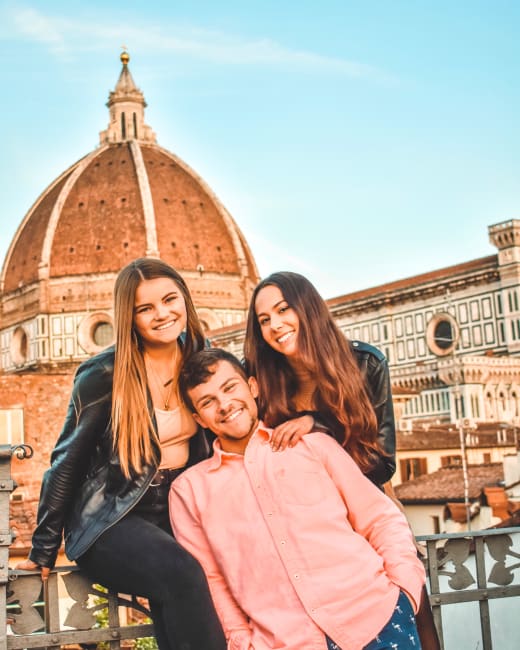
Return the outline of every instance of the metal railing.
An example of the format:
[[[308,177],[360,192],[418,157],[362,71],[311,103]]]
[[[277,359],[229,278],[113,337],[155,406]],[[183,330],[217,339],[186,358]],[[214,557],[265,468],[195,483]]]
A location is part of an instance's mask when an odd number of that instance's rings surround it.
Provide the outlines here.
[[[0,446],[0,650],[21,650],[27,648],[57,648],[67,644],[95,645],[100,642],[108,643],[111,650],[119,650],[121,640],[154,636],[152,623],[127,624],[124,616],[120,616],[123,606],[149,617],[150,613],[135,597],[111,593],[94,584],[76,567],[58,567],[51,572],[49,579],[42,584],[39,572],[8,570],[9,547],[13,540],[9,525],[9,495],[17,487],[11,476],[11,459],[14,455],[23,460],[32,456],[32,450],[27,444],[15,447]],[[99,613],[106,608],[101,628]],[[67,604],[66,611],[60,605]]]
[[[417,541],[426,543],[427,555],[425,560],[430,597],[435,623],[440,636],[443,650],[517,650],[520,646],[520,629],[518,622],[520,609],[520,527],[445,534],[418,536]],[[506,606],[498,607],[500,599],[511,599]],[[478,607],[478,616],[471,616],[471,606]],[[480,625],[475,624],[478,617]]]
[[[16,486],[11,476],[10,463],[14,453],[20,458],[28,458],[33,452],[27,446],[15,447],[0,446],[0,650],[21,650],[25,648],[57,647],[67,644],[94,644],[107,641],[113,650],[119,649],[121,640],[153,636],[153,624],[128,625],[119,618],[122,605],[148,615],[148,611],[134,598],[105,592],[90,582],[76,567],[57,567],[43,588],[39,573],[8,570],[9,548],[13,538],[9,529],[9,496]],[[419,536],[417,541],[425,543],[427,552],[425,560],[428,576],[430,599],[443,650],[517,650],[520,646],[520,527],[449,534]],[[104,607],[108,608],[106,627],[99,627],[97,612]]]

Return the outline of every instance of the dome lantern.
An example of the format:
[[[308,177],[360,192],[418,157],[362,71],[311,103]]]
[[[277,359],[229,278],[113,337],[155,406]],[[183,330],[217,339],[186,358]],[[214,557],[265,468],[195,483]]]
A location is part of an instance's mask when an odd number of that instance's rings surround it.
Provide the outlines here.
[[[123,142],[134,140],[156,143],[156,135],[144,121],[144,110],[147,105],[143,94],[136,85],[130,72],[128,65],[130,57],[126,50],[121,53],[120,59],[123,65],[118,81],[114,90],[109,93],[109,99],[106,105],[109,109],[109,123],[108,128],[100,133],[100,144]]]

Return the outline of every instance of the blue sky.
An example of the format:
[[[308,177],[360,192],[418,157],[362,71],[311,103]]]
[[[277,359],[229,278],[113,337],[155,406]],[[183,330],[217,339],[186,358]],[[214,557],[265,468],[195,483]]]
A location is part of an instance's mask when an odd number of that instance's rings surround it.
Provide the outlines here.
[[[261,275],[281,269],[300,271],[313,280],[324,296],[330,297],[494,253],[487,239],[487,225],[520,216],[520,44],[520,2],[335,1],[165,2],[48,1],[44,2],[0,2],[0,67],[3,144],[0,160],[0,255],[2,259],[20,221],[41,192],[68,166],[98,145],[98,133],[109,123],[105,102],[119,75],[121,44],[129,47],[131,73],[148,101],[146,121],[156,131],[159,143],[181,157],[207,181],[236,220],[252,247]]]

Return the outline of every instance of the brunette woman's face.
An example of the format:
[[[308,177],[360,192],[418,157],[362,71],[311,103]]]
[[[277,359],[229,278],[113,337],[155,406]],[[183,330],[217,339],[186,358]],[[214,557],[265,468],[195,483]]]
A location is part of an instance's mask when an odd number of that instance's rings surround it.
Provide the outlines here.
[[[273,285],[264,286],[258,293],[255,302],[255,312],[264,340],[276,351],[288,357],[298,356],[299,317],[294,309],[288,304],[279,288]]]
[[[137,287],[134,304],[134,326],[145,346],[156,347],[166,346],[177,340],[182,331],[186,328],[187,320],[187,313],[185,299],[178,285],[170,277],[161,277],[143,281]]]

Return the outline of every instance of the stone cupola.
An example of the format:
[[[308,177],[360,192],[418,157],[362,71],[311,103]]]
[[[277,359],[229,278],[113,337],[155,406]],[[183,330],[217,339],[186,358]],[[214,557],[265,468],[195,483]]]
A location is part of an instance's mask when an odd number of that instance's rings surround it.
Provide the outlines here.
[[[144,142],[156,143],[156,135],[144,121],[144,110],[147,105],[143,94],[137,87],[130,72],[128,64],[130,59],[129,54],[124,50],[120,58],[123,65],[115,90],[110,92],[107,104],[109,111],[110,120],[108,128],[100,133],[100,144],[124,142],[132,140],[138,140]]]
[[[144,121],[145,100],[130,74],[128,53],[123,52],[121,59],[123,65],[117,84],[108,101],[110,120],[108,128],[102,132],[100,146],[69,167],[42,192],[22,221],[9,247],[0,276],[0,370],[21,370],[25,368],[78,362],[111,342],[113,284],[118,271],[131,260],[143,256],[160,257],[175,267],[187,281],[200,317],[208,330],[230,325],[244,320],[252,290],[258,280],[256,264],[245,238],[233,218],[201,177],[175,154],[159,146],[151,129]]]

